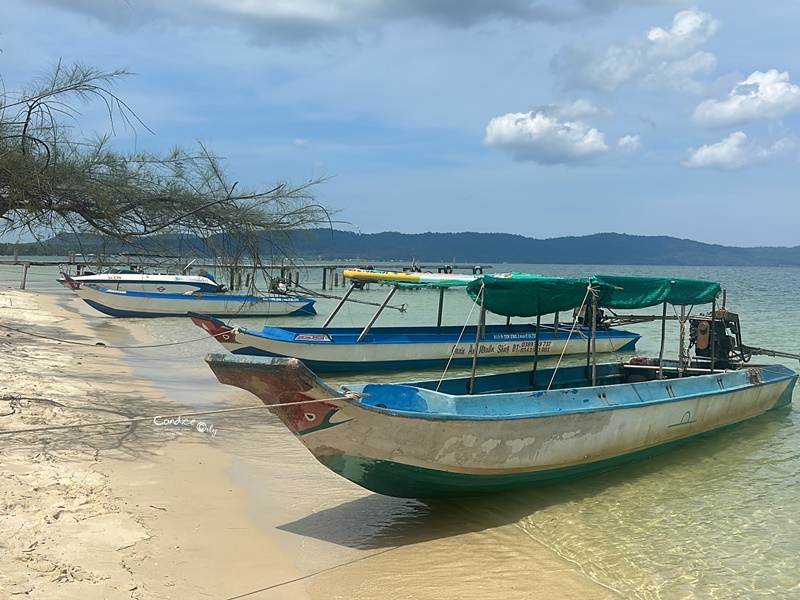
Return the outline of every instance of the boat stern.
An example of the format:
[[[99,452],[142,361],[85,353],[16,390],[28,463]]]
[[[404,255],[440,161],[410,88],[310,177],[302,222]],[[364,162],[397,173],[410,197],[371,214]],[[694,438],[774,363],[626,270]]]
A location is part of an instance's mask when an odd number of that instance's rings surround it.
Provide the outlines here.
[[[777,398],[771,409],[775,409],[787,406],[792,403],[794,389],[798,378],[800,374],[785,366],[780,364],[774,364],[767,367],[760,367],[750,368],[751,374],[755,371],[758,375],[750,375],[759,379],[753,383],[770,382],[783,379],[787,380],[787,385]]]
[[[314,316],[318,314],[315,307],[316,300],[308,298],[298,298],[298,301],[302,301],[302,304],[294,311],[289,313],[289,316]]]

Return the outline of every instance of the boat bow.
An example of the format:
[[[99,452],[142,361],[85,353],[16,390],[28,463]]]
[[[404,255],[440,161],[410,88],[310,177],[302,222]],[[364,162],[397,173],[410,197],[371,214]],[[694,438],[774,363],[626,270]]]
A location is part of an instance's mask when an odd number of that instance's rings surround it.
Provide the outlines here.
[[[277,359],[257,357],[244,357],[228,354],[208,354],[205,359],[220,382],[246,390],[258,397],[295,435],[302,435],[337,425],[335,417],[343,402],[347,402],[347,397],[328,386],[296,359]]]

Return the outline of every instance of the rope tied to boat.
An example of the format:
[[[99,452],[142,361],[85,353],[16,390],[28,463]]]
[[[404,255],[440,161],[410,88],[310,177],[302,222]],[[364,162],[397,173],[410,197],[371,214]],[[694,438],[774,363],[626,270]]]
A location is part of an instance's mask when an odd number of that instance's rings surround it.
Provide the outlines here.
[[[86,428],[91,427],[100,427],[112,425],[130,425],[149,421],[155,423],[156,419],[166,420],[199,417],[211,415],[277,408],[316,403],[321,403],[346,399],[358,401],[363,397],[370,397],[370,394],[361,394],[348,389],[340,396],[334,396],[271,404],[264,404],[253,406],[211,410],[187,413],[183,412],[169,415],[156,415],[136,417],[125,419],[87,423],[77,423],[65,425],[56,425],[18,429],[8,429],[0,430],[0,436]],[[44,400],[46,399],[26,398],[30,400]],[[10,398],[12,400],[23,398]]]
[[[451,350],[450,355],[435,389],[435,391],[438,391],[442,382],[445,378],[454,357],[456,349],[461,342],[471,317],[478,303],[473,302],[471,306],[470,310],[460,331],[457,339]],[[481,289],[485,288],[485,283],[482,282]],[[480,328],[480,322],[476,327]],[[477,352],[477,347],[475,351]]]
[[[153,348],[166,347],[199,342],[207,340],[209,336],[216,338],[228,334],[228,331],[221,332],[214,334],[209,334],[202,337],[185,340],[157,344],[137,345],[109,345],[104,342],[83,342],[71,340],[60,337],[49,336],[28,331],[0,323],[0,328],[15,332],[20,334],[47,340],[74,345],[93,347],[99,347],[115,349],[132,349]],[[236,325],[232,330],[236,332],[240,329]]]
[[[343,396],[347,398],[356,402],[360,402],[362,398],[368,398],[372,395],[361,392],[357,392],[346,387],[342,386],[341,390]]]
[[[550,390],[558,370],[566,352],[570,340],[578,325],[579,316],[585,309],[587,305],[586,303],[590,293],[597,295],[597,292],[592,287],[591,282],[587,285],[587,289],[580,307],[573,315],[573,321],[568,334],[567,339],[560,354],[557,362],[552,371],[553,371],[550,381],[548,383],[546,390]]]

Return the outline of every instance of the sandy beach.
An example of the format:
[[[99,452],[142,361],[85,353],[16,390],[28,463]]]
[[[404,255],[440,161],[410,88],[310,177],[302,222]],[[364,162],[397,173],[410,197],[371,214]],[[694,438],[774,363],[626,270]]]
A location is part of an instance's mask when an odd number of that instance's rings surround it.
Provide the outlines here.
[[[0,388],[0,598],[133,598],[137,599],[242,598],[474,598],[600,599],[621,597],[582,574],[578,565],[568,562],[539,543],[527,540],[525,553],[485,553],[474,547],[461,563],[473,579],[454,580],[430,550],[446,551],[456,558],[475,540],[471,533],[405,544],[388,557],[370,559],[376,553],[353,549],[348,564],[331,564],[331,557],[314,562],[319,540],[303,540],[296,533],[291,544],[284,543],[287,533],[273,528],[289,510],[292,523],[324,517],[313,503],[258,511],[247,489],[232,477],[234,458],[208,428],[184,428],[185,435],[178,435],[169,420],[154,421],[154,416],[188,415],[192,410],[158,386],[138,376],[113,339],[101,339],[78,311],[65,309],[63,294],[0,288],[0,337],[3,377]],[[375,497],[337,481],[348,500],[369,503]],[[259,513],[271,512],[268,520],[252,518]],[[292,447],[288,459],[304,450]],[[486,557],[480,564],[472,564],[476,556]],[[338,500],[327,498],[328,510]],[[295,550],[307,547],[302,557]]]
[[[281,591],[257,597],[306,597],[301,584],[285,584],[299,577],[289,557],[245,516],[247,498],[225,473],[231,459],[209,444],[205,435],[180,435],[158,434],[152,421],[104,426],[98,424],[144,416],[179,414],[186,409],[143,381],[134,378],[118,350],[106,347],[87,330],[81,318],[60,308],[51,294],[0,289],[3,380],[0,386],[0,480],[1,514],[0,597],[65,598],[227,598],[284,583]],[[10,429],[30,432],[9,435]]]

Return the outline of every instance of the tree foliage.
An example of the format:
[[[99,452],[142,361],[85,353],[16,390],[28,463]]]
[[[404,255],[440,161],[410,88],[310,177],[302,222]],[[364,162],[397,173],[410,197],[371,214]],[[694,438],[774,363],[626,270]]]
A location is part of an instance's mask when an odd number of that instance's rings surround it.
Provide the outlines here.
[[[258,238],[266,234],[275,240],[275,252],[287,252],[281,241],[283,233],[330,222],[332,212],[315,202],[314,190],[324,179],[314,179],[297,186],[281,181],[265,189],[247,189],[229,180],[222,162],[202,142],[192,149],[177,147],[165,154],[142,151],[121,152],[112,146],[118,128],[147,129],[131,108],[113,91],[118,81],[131,74],[125,70],[105,72],[82,64],[66,65],[59,62],[48,72],[16,92],[0,90],[0,233],[29,232],[38,240],[65,230],[79,235],[92,233],[123,240],[135,248],[156,233],[208,238],[224,232],[227,247],[214,249],[223,256],[258,260]],[[81,108],[99,103],[104,109],[110,127],[109,133],[86,136],[81,133]]]

